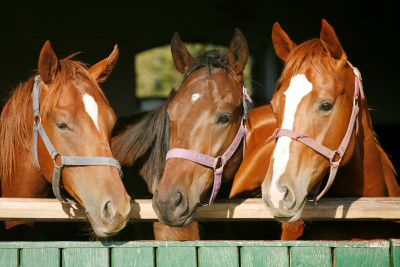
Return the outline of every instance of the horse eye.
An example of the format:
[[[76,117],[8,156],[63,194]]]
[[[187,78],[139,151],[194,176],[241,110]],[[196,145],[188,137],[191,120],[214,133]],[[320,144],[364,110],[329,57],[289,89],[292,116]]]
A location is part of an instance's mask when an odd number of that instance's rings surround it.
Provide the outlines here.
[[[225,124],[229,122],[231,118],[231,115],[226,113],[222,113],[224,114],[220,114],[217,119],[217,124]]]
[[[319,110],[321,111],[325,111],[325,112],[329,111],[333,108],[333,104],[329,102],[325,102],[323,103],[319,106]]]
[[[57,127],[62,130],[67,130],[67,129],[69,130],[70,129],[66,123],[64,122],[56,122]]]

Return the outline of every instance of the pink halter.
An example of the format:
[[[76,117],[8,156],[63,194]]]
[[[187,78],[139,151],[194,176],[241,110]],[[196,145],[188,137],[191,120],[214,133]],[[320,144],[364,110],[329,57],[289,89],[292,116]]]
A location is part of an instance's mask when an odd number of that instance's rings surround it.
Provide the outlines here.
[[[347,130],[345,135],[340,145],[336,150],[332,150],[324,146],[308,136],[291,130],[285,129],[277,128],[271,136],[267,139],[267,143],[271,138],[278,138],[282,136],[290,137],[291,138],[302,143],[329,159],[331,167],[329,177],[324,189],[320,192],[314,200],[317,201],[328,191],[332,184],[335,178],[342,159],[346,151],[350,141],[354,128],[356,124],[356,119],[359,112],[359,96],[362,100],[365,99],[362,84],[362,80],[361,75],[358,69],[353,66],[349,61],[348,63],[353,70],[355,75],[355,88],[353,102],[353,107],[352,112]],[[319,188],[320,182],[315,189],[317,195]]]
[[[222,180],[222,176],[224,167],[229,160],[242,142],[243,140],[243,155],[245,150],[246,128],[245,122],[247,119],[248,106],[247,108],[246,100],[252,103],[250,96],[248,95],[246,87],[243,87],[243,98],[242,100],[244,113],[242,117],[241,123],[238,131],[233,141],[227,150],[220,156],[214,157],[190,150],[181,148],[173,148],[168,151],[166,156],[166,160],[173,158],[177,158],[186,159],[191,161],[213,169],[214,171],[214,177],[213,188],[211,194],[209,198],[208,205],[212,205],[219,191],[221,184]]]

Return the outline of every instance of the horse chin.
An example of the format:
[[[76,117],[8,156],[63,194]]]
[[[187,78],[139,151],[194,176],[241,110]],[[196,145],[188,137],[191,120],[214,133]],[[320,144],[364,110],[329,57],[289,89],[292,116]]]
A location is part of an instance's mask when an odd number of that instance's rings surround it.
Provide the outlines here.
[[[304,200],[300,207],[299,208],[293,215],[285,217],[274,216],[274,219],[281,222],[295,222],[301,220],[301,216],[306,202],[306,199],[304,199]]]
[[[172,220],[169,218],[163,218],[159,217],[159,221],[162,223],[172,227],[184,227],[190,224],[193,220],[195,212],[196,209],[192,209],[194,210],[189,214],[186,216],[176,219],[176,218]]]
[[[118,225],[118,227],[113,226],[110,228],[111,227],[102,226],[98,225],[98,224],[95,219],[92,218],[88,212],[87,216],[90,223],[95,234],[99,237],[100,237],[104,238],[113,236],[117,234],[125,227],[126,223],[126,222],[122,224]]]

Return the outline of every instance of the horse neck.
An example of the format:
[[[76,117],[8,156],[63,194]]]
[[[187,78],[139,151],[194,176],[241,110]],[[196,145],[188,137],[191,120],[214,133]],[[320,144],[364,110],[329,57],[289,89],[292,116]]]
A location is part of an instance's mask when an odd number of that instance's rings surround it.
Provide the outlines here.
[[[336,197],[381,197],[388,196],[387,180],[395,179],[394,173],[389,171],[387,167],[388,162],[383,157],[384,153],[377,142],[372,128],[372,124],[366,101],[364,99],[360,104],[360,112],[357,120],[358,128],[352,133],[356,135],[355,148],[352,156],[348,163],[339,170],[336,180],[329,195]]]

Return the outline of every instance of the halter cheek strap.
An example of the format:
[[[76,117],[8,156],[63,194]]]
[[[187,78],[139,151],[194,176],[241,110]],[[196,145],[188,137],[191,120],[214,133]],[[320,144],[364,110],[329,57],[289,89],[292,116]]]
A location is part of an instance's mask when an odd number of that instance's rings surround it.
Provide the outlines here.
[[[40,136],[44,144],[54,163],[54,167],[52,185],[52,189],[55,196],[61,203],[74,203],[74,201],[66,198],[65,193],[61,190],[62,184],[62,168],[65,166],[109,166],[117,168],[122,178],[122,171],[119,163],[116,159],[109,157],[78,157],[64,156],[57,151],[48,137],[41,121],[39,100],[40,94],[40,77],[39,75],[35,77],[33,90],[32,94],[34,119],[33,131],[34,135],[33,142],[34,163],[40,168],[38,153],[38,136]],[[61,163],[57,163],[57,158],[60,158]]]
[[[214,157],[194,151],[186,149],[180,148],[173,148],[168,151],[166,156],[166,160],[173,158],[179,158],[188,160],[210,168],[214,170],[214,175],[213,188],[210,196],[208,201],[208,205],[212,205],[219,191],[221,184],[224,167],[229,160],[233,155],[243,141],[243,155],[245,151],[246,133],[245,121],[247,118],[248,107],[246,101],[252,102],[249,96],[245,87],[243,87],[243,101],[242,99],[244,113],[242,117],[241,123],[238,131],[233,141],[226,151],[222,155],[218,157]]]
[[[324,189],[318,194],[319,187],[320,184],[317,185],[316,190],[317,197],[316,195],[315,201],[318,201],[329,189],[333,183],[342,159],[346,151],[352,136],[353,131],[355,126],[357,122],[356,120],[359,112],[359,98],[363,99],[365,98],[362,86],[362,82],[361,75],[358,69],[352,66],[350,62],[348,62],[352,68],[354,72],[355,76],[355,88],[353,102],[353,107],[350,119],[347,130],[343,139],[340,145],[336,150],[332,150],[324,146],[308,136],[291,130],[285,129],[277,128],[271,136],[267,139],[267,143],[271,138],[278,138],[284,136],[288,137],[300,142],[314,150],[325,157],[330,161],[330,173],[326,184]]]

